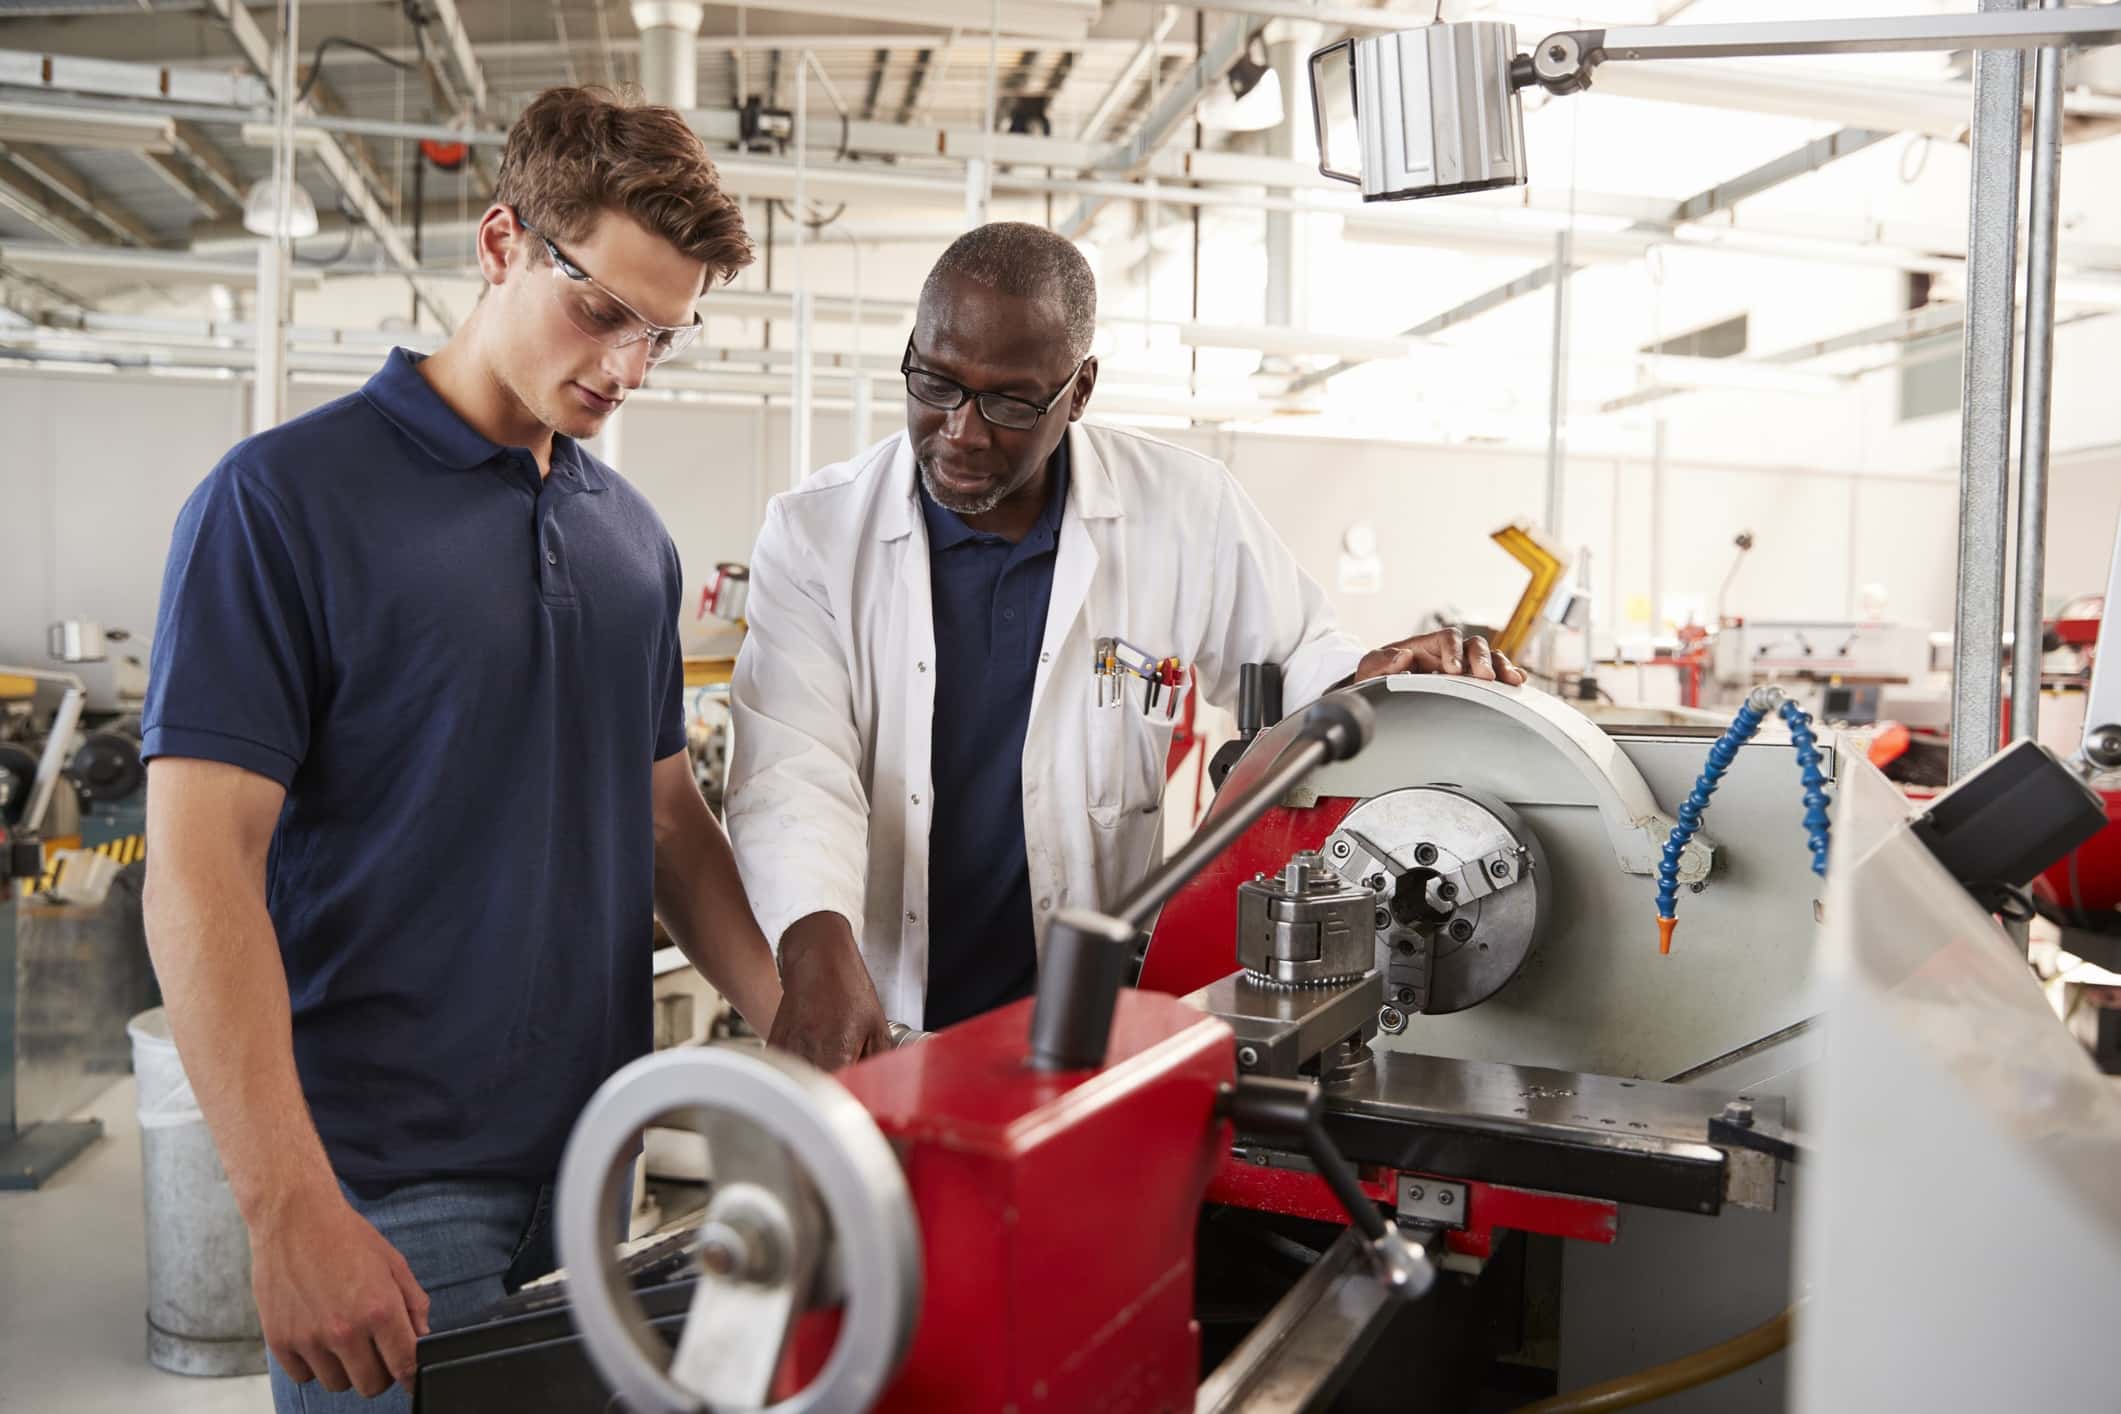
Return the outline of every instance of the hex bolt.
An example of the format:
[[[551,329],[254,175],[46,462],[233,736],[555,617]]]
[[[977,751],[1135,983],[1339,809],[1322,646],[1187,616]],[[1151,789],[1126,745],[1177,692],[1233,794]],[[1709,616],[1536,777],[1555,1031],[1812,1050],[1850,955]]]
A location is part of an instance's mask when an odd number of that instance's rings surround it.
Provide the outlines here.
[[[1351,846],[1347,840],[1337,840],[1332,843],[1331,852],[1336,859],[1346,859],[1351,853]]]
[[[1450,925],[1449,930],[1450,935],[1455,941],[1464,942],[1471,939],[1475,930],[1471,921],[1463,918],[1453,920]]]
[[[1449,1190],[1440,1190],[1437,1196],[1437,1202],[1439,1206],[1446,1208],[1454,1206],[1455,1200],[1455,1194]]]
[[[1414,857],[1417,864],[1424,866],[1434,865],[1438,857],[1438,850],[1432,843],[1419,843],[1414,850]]]
[[[1255,1046],[1247,1044],[1239,1048],[1237,1052],[1237,1059],[1240,1067],[1247,1069],[1255,1068],[1259,1063],[1259,1054]]]
[[[1388,909],[1380,907],[1375,910],[1373,917],[1376,929],[1381,930],[1389,929],[1392,925],[1392,918]]]
[[[1510,866],[1508,861],[1499,859],[1492,862],[1489,867],[1490,875],[1499,880],[1508,879],[1510,872]]]
[[[1406,1015],[1396,1008],[1387,1006],[1381,1009],[1378,1015],[1380,1029],[1389,1034],[1397,1035],[1403,1031],[1406,1025]]]
[[[1415,999],[1414,988],[1402,986],[1396,989],[1393,998],[1394,1002],[1401,1006],[1411,1007]]]
[[[1737,1128],[1751,1128],[1754,1124],[1754,1107],[1750,1102],[1743,1100],[1734,1100],[1727,1103],[1722,1112],[1722,1118]]]
[[[731,1243],[721,1239],[710,1239],[702,1244],[699,1255],[702,1264],[709,1272],[722,1277],[730,1277],[737,1269],[742,1259]]]
[[[1446,880],[1437,882],[1437,893],[1439,898],[1446,902],[1454,901],[1458,897],[1459,889],[1455,883]]]
[[[1383,873],[1377,873],[1370,876],[1365,882],[1372,891],[1381,892],[1385,889],[1387,881]]]
[[[1410,1185],[1407,1191],[1407,1200],[1411,1203],[1419,1203],[1425,1201],[1427,1191],[1419,1185]]]

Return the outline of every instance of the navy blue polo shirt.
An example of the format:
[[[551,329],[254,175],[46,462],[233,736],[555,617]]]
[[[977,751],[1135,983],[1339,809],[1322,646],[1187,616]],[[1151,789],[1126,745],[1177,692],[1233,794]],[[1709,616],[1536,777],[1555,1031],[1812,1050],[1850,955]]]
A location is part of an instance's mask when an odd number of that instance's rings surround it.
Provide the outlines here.
[[[224,761],[275,781],[288,791],[267,866],[268,902],[291,992],[294,1055],[309,1107],[337,1174],[360,1188],[454,1175],[549,1180],[575,1117],[602,1079],[651,1047],[653,844],[651,765],[684,747],[677,551],[642,495],[571,441],[556,437],[546,480],[528,450],[496,446],[454,414],[399,349],[362,390],[236,446],[192,495],[179,516],[163,581],[144,719],[144,755]]]
[[[939,1029],[1033,993],[1038,969],[1022,803],[1022,757],[1070,476],[1066,437],[1048,462],[1048,501],[1039,519],[1019,543],[974,529],[920,490],[929,543],[931,591],[938,677],[932,725],[931,773],[934,807],[929,837],[929,948],[924,1027]]]

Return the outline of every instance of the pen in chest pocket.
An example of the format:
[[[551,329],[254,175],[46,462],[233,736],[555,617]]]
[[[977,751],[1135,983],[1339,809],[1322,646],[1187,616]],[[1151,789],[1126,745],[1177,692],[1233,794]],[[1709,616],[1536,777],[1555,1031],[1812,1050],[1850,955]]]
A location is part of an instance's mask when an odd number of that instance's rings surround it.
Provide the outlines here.
[[[1126,698],[1129,678],[1141,680],[1144,716],[1153,715],[1160,704],[1166,721],[1175,719],[1188,674],[1187,666],[1176,656],[1157,657],[1119,637],[1109,636],[1096,639],[1093,654],[1093,671],[1098,707],[1107,708],[1119,706]]]

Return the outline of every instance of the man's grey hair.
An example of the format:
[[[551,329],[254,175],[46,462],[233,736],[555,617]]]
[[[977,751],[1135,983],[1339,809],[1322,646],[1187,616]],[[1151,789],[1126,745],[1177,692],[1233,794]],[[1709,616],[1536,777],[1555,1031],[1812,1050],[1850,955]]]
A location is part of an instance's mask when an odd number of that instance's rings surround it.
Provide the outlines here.
[[[1019,222],[994,222],[976,228],[957,238],[937,261],[922,287],[921,304],[924,309],[947,281],[960,278],[1012,297],[1051,298],[1065,314],[1069,360],[1079,362],[1089,355],[1095,330],[1097,294],[1094,276],[1087,260],[1070,240],[1041,226]]]

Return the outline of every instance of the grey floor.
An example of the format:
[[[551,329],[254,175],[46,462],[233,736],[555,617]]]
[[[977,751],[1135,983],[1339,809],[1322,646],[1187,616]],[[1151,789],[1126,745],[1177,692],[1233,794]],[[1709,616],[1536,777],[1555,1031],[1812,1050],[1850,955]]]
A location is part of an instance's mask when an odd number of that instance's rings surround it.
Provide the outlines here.
[[[38,1193],[0,1193],[0,1412],[18,1414],[264,1414],[271,1406],[265,1377],[201,1380],[165,1374],[148,1365],[145,1355],[146,1288],[139,1133],[134,1114],[134,1083],[127,1077],[84,1112],[105,1122],[106,1136]]]

